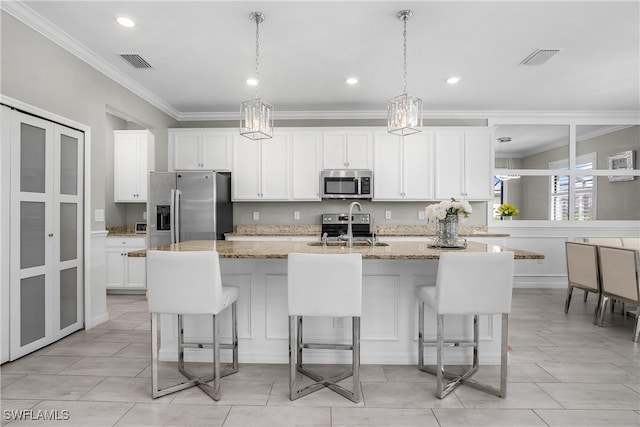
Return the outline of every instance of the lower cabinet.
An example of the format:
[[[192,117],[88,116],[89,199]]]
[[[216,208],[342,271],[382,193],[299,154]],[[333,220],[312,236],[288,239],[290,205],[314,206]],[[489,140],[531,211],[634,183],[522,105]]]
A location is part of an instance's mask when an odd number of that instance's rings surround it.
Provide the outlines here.
[[[146,289],[146,257],[129,257],[128,252],[146,249],[146,241],[145,237],[115,237],[107,237],[106,247],[107,261],[107,279],[106,288],[112,290],[131,290]]]

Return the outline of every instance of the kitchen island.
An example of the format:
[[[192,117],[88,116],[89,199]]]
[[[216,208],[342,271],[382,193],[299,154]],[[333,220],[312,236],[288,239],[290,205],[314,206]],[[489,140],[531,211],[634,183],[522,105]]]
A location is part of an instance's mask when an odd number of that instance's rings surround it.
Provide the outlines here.
[[[415,286],[435,284],[438,258],[443,251],[468,252],[488,252],[513,251],[518,263],[545,258],[539,254],[469,241],[465,249],[445,249],[433,248],[426,242],[387,242],[383,245],[346,247],[338,245],[322,246],[315,242],[230,241],[189,241],[163,246],[156,249],[172,251],[216,250],[220,254],[223,283],[240,287],[238,306],[239,336],[239,358],[241,363],[288,363],[287,257],[290,252],[322,253],[345,253],[354,252],[363,254],[363,308],[361,324],[361,362],[368,364],[412,364],[417,362],[417,303],[414,296]],[[336,338],[348,342],[351,324],[342,318],[309,318],[305,323],[305,336],[318,341]],[[499,364],[500,316],[481,316],[480,325],[481,335],[480,354],[481,362],[487,364]],[[176,316],[162,315],[160,358],[164,360],[177,360],[176,330]],[[205,341],[211,337],[211,320],[205,316],[185,316],[185,335],[188,341]],[[457,337],[471,337],[471,318],[453,316],[447,319],[446,332]],[[305,359],[310,363],[348,363],[348,356],[329,351],[308,350]],[[447,363],[467,363],[470,359],[470,349],[456,348],[448,352]],[[187,361],[209,361],[212,354],[204,349],[185,353]],[[427,309],[425,334],[427,339],[435,338],[435,314]],[[222,337],[228,339],[230,314],[224,313],[221,326]],[[435,351],[424,350],[427,363],[435,362]],[[144,256],[146,251],[139,251],[129,256]],[[477,285],[483,285],[480,277]]]

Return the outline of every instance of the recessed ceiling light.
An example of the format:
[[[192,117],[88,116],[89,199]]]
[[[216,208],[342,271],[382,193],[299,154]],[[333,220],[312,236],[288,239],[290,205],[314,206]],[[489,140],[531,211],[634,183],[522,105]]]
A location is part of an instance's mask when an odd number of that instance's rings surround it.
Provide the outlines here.
[[[257,86],[258,84],[258,80],[255,78],[248,78],[246,81],[246,83],[250,86]]]
[[[461,77],[459,76],[453,76],[449,77],[445,80],[446,82],[447,83],[451,85],[457,84],[461,79]]]
[[[123,16],[121,16],[117,18],[117,22],[122,26],[129,28],[135,27],[136,24],[135,23],[131,18]]]
[[[354,85],[358,83],[358,79],[355,77],[350,77],[346,79],[346,83],[350,85]]]

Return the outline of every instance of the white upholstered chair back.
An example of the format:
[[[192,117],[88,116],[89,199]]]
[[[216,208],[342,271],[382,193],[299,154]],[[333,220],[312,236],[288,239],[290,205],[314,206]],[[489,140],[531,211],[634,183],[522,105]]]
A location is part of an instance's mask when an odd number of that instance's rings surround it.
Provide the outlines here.
[[[315,254],[289,253],[288,258],[288,312],[290,316],[318,316],[341,317],[345,316],[360,317],[362,309],[362,254]]]
[[[234,301],[226,301],[228,294],[223,294],[218,252],[214,251],[177,252],[149,250],[147,254],[147,296],[150,313],[183,314],[217,314]]]
[[[593,290],[595,292],[600,292],[597,246],[592,244],[569,242],[565,242],[566,252],[568,280],[570,285],[576,285],[581,288]]]
[[[435,309],[438,314],[485,314],[510,313],[511,309],[513,278],[513,252],[479,253],[452,253],[448,252],[440,255],[437,277],[435,299],[436,305]]]
[[[602,292],[614,298],[617,296],[635,302],[639,301],[638,264],[638,253],[636,250],[604,246],[599,246],[600,267],[602,282]]]

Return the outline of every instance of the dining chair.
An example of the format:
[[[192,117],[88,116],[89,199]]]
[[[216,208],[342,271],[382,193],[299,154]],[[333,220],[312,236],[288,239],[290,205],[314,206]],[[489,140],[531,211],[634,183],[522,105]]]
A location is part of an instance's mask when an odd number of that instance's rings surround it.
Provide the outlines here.
[[[565,246],[567,269],[567,275],[568,281],[566,298],[565,303],[565,313],[568,313],[571,301],[573,289],[578,288],[585,291],[585,300],[589,292],[598,294],[593,321],[596,325],[600,300],[599,296],[601,287],[600,282],[600,274],[599,270],[597,245],[588,243],[569,242],[565,242]]]
[[[603,325],[607,305],[611,298],[636,307],[636,313],[635,326],[633,332],[633,341],[638,342],[640,331],[640,287],[639,278],[640,262],[637,250],[605,246],[598,246],[602,289],[600,296],[600,302],[599,325]]]

